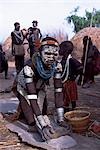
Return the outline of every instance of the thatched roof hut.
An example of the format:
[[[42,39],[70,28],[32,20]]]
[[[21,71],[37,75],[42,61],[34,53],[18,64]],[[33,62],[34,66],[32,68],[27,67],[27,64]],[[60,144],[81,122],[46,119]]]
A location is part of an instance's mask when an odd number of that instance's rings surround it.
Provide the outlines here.
[[[93,43],[98,49],[100,52],[100,28],[93,27],[89,28],[91,27],[86,27],[88,28],[85,28],[79,31],[71,40],[74,45],[74,50],[73,55],[76,59],[80,60],[83,52],[83,37],[87,35],[91,37]]]

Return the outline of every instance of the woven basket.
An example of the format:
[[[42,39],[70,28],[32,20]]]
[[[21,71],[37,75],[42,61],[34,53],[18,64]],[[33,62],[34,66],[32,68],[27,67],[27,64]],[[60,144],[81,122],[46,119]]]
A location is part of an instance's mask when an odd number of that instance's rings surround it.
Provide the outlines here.
[[[88,129],[90,120],[90,113],[88,111],[78,110],[73,110],[75,111],[66,112],[64,115],[64,116],[67,122],[68,120],[71,126],[72,126],[72,130],[77,133],[81,133],[86,131]]]

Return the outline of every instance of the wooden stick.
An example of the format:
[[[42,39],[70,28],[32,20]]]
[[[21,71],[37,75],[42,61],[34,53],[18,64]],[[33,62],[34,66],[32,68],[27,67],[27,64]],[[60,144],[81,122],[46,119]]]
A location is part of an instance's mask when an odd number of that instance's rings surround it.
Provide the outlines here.
[[[8,142],[10,141],[0,141],[0,145],[10,145],[21,144],[18,142],[14,141]]]
[[[3,146],[0,146],[0,149],[7,148],[9,148],[12,147],[10,148],[15,147],[19,147],[19,145],[7,145]]]

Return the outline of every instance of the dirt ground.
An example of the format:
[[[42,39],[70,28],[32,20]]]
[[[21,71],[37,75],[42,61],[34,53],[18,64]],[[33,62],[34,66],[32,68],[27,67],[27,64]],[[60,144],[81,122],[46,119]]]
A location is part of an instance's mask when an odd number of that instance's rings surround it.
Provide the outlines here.
[[[79,100],[77,102],[77,107],[81,107],[82,110],[83,108],[91,113],[91,119],[94,120],[100,121],[100,75],[99,75],[95,77],[95,83],[91,85],[91,87],[87,89],[83,89],[82,87],[78,86],[78,90]],[[24,143],[21,143],[20,140],[17,135],[11,132],[7,129],[5,125],[6,125],[6,119],[5,121],[2,117],[2,115],[0,115],[0,150],[35,150],[39,150],[41,149],[34,148]],[[11,90],[11,87],[13,83],[14,79],[14,77],[15,67],[13,62],[9,62],[9,70],[8,79],[5,80],[4,77],[4,73],[1,73],[0,76],[0,100],[5,100],[14,97],[14,95]],[[52,82],[50,86],[51,87],[47,88],[51,90],[48,90],[48,96],[49,106],[49,110],[47,110],[51,113],[53,113],[54,109],[53,95],[53,91]]]

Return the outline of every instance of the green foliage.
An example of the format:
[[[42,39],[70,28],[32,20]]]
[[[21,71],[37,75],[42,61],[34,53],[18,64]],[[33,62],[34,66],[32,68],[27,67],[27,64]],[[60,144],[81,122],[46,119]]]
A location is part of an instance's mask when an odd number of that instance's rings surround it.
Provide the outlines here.
[[[72,15],[67,17],[66,19],[69,24],[73,22],[74,26],[74,32],[76,33],[82,29],[86,27],[89,27],[91,22],[92,14],[91,12],[85,11],[85,16],[83,17],[81,17],[76,14],[78,11],[79,7],[75,8],[77,9],[73,9],[75,10],[71,13],[74,13]],[[96,11],[96,9],[93,15],[92,26],[93,27],[98,25],[99,27],[100,25],[100,11]]]

